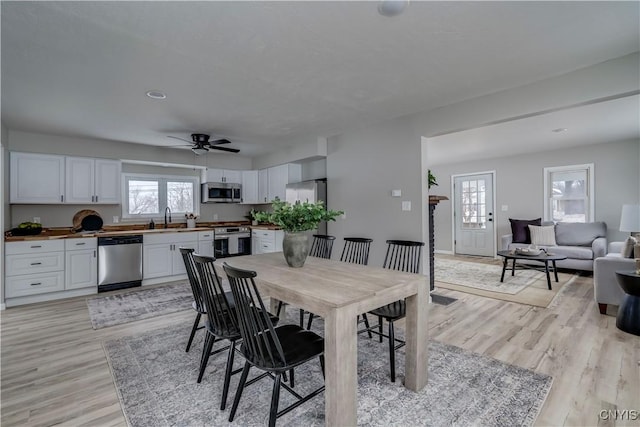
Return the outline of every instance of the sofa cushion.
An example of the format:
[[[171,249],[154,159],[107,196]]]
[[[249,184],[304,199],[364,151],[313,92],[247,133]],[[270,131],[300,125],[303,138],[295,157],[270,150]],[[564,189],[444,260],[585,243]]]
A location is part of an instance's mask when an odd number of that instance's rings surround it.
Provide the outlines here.
[[[511,224],[512,236],[512,241],[515,243],[531,243],[531,238],[528,226],[529,225],[541,226],[541,218],[530,220],[526,220],[514,219],[508,218]]]
[[[531,240],[532,244],[542,246],[554,246],[557,244],[555,239],[554,226],[538,226],[528,225],[531,233]]]
[[[548,249],[548,253],[552,253],[558,255],[563,255],[570,259],[582,259],[589,260],[593,259],[593,252],[590,247],[578,246],[556,246]]]
[[[604,222],[581,223],[569,223],[559,222],[556,224],[555,235],[557,244],[561,246],[590,246],[595,239],[599,237],[605,237],[607,232],[606,225]]]

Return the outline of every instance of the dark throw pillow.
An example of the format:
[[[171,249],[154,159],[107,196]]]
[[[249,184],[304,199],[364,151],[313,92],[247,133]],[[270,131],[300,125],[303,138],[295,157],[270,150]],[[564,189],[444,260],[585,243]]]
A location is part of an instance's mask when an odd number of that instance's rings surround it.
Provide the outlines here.
[[[530,220],[509,219],[509,220],[511,224],[512,234],[513,235],[512,242],[515,243],[522,243],[531,244],[531,238],[530,231],[528,225],[541,226],[541,218]]]

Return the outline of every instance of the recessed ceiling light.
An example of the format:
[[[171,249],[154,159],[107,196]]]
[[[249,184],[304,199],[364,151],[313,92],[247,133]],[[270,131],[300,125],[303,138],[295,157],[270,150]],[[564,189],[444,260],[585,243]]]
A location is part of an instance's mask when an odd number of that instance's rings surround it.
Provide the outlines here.
[[[559,133],[564,132],[568,130],[567,128],[556,128],[558,129],[553,129],[552,132],[557,133]]]
[[[387,17],[391,17],[396,16],[402,13],[406,8],[409,3],[409,0],[382,0],[378,2],[377,10],[379,14]]]
[[[166,94],[163,92],[155,90],[151,90],[151,91],[146,92],[146,95],[151,98],[154,99],[164,99],[166,98]]]

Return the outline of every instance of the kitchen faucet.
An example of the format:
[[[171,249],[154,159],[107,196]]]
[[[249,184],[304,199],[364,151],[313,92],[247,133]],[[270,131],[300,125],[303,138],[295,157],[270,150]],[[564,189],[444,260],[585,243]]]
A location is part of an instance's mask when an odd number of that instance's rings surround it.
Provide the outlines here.
[[[171,222],[171,210],[169,206],[168,205],[165,209],[164,216],[164,227],[165,229],[168,227],[168,222]],[[168,214],[168,221],[167,223],[167,212]]]

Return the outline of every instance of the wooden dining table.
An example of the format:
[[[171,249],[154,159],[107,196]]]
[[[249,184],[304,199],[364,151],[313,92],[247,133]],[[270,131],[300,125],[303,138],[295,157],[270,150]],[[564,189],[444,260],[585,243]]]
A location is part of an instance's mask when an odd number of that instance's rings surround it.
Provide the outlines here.
[[[281,252],[217,259],[216,264],[219,268],[225,262],[232,266],[257,272],[256,282],[263,297],[271,297],[271,309],[274,314],[279,301],[301,308],[324,318],[325,359],[325,426],[357,426],[357,315],[398,300],[406,298],[405,342],[405,374],[404,386],[411,391],[419,391],[427,384],[428,318],[429,285],[427,276],[312,257],[308,257],[303,268],[292,268],[288,266]],[[380,345],[380,358],[388,358],[388,345]]]

